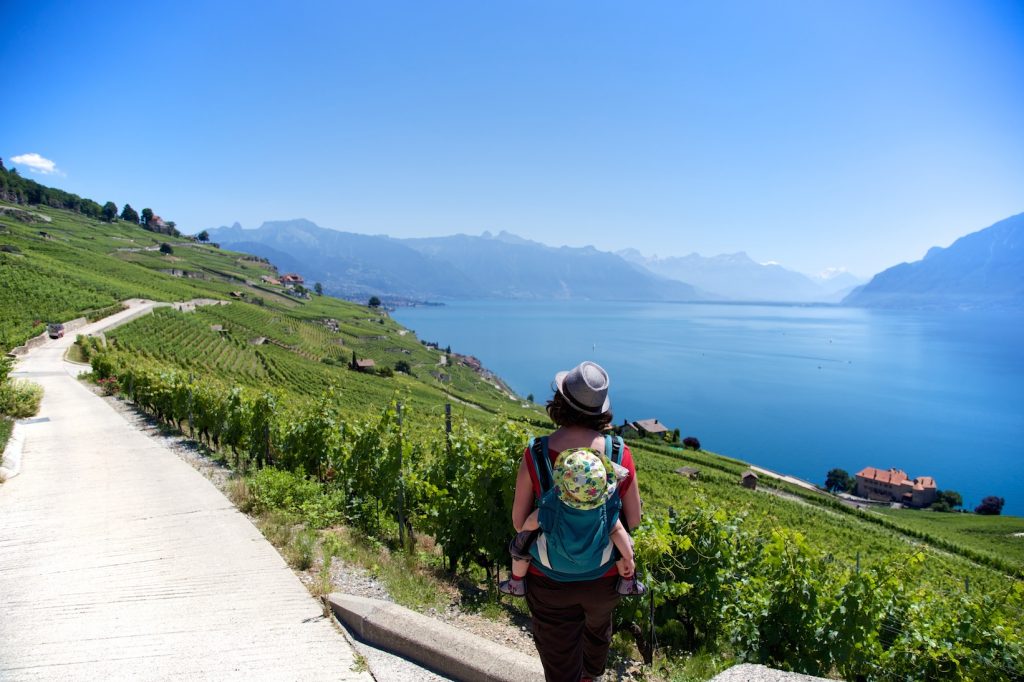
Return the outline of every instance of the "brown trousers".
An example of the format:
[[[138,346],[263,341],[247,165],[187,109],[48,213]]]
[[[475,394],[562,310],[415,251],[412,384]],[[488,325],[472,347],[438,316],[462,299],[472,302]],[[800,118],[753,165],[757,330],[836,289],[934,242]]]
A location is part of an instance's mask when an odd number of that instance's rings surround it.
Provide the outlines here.
[[[604,577],[585,582],[560,582],[532,573],[527,577],[527,601],[532,617],[534,639],[544,669],[546,682],[578,682],[583,676],[596,677],[604,673],[612,634],[612,615],[620,597],[615,589],[617,576]]]

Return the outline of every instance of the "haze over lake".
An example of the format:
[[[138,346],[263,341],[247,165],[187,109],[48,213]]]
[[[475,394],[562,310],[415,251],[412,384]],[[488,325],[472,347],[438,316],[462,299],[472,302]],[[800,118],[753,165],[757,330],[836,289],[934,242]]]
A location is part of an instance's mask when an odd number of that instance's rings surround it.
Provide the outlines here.
[[[939,488],[959,490],[970,510],[987,494],[1006,497],[1005,514],[1024,515],[1024,316],[987,313],[900,312],[836,307],[646,303],[485,301],[399,309],[393,316],[425,339],[477,357],[522,396],[532,393],[540,403],[548,399],[553,374],[590,358],[610,370],[615,421],[653,417],[698,438],[706,448],[821,484],[829,468],[841,467],[853,474],[865,466],[902,468],[911,476],[934,475]]]

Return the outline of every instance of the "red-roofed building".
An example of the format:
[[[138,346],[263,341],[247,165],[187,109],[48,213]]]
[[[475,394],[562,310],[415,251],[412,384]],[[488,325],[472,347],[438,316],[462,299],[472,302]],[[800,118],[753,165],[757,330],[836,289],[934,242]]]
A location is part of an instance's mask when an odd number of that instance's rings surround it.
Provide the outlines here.
[[[304,284],[304,279],[301,275],[294,273],[289,273],[284,275],[280,279],[281,283],[288,285],[291,284]]]
[[[903,470],[893,468],[883,470],[872,467],[867,467],[856,474],[856,495],[868,499],[889,502],[895,502],[914,507],[927,507],[937,499],[937,488],[934,478],[925,475],[911,480]]]

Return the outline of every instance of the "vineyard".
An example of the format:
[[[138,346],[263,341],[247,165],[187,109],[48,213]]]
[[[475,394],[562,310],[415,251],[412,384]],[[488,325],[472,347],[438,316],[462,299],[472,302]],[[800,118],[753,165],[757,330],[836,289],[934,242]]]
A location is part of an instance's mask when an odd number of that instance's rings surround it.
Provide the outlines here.
[[[639,446],[635,455],[647,512],[636,537],[639,565],[651,587],[651,603],[624,602],[618,614],[619,628],[634,633],[638,648],[649,658],[653,644],[673,652],[724,651],[737,658],[804,672],[870,680],[1014,680],[1024,671],[1024,583],[961,559],[907,543],[869,523],[795,501],[740,488],[728,473],[716,471],[697,484],[670,473],[680,459]],[[331,390],[303,403],[283,404],[279,395],[126,364],[120,354],[99,352],[93,359],[94,372],[143,409],[221,450],[234,466],[249,473],[261,505],[287,508],[315,528],[344,522],[380,539],[419,532],[435,538],[452,570],[475,564],[484,567],[491,585],[506,560],[513,487],[527,429],[502,417],[480,427],[461,420],[449,432],[441,418],[390,402],[372,415],[352,417]],[[646,630],[654,622],[655,638]]]

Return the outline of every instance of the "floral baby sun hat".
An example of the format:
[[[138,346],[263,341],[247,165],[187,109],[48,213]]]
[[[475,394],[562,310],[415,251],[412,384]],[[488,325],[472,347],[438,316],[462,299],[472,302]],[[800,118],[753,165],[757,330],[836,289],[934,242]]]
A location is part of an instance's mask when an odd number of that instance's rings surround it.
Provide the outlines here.
[[[628,470],[620,465],[613,463],[608,457],[590,448],[576,448],[560,453],[553,466],[554,485],[562,502],[576,509],[587,510],[599,507],[616,491],[618,482],[628,476]]]

